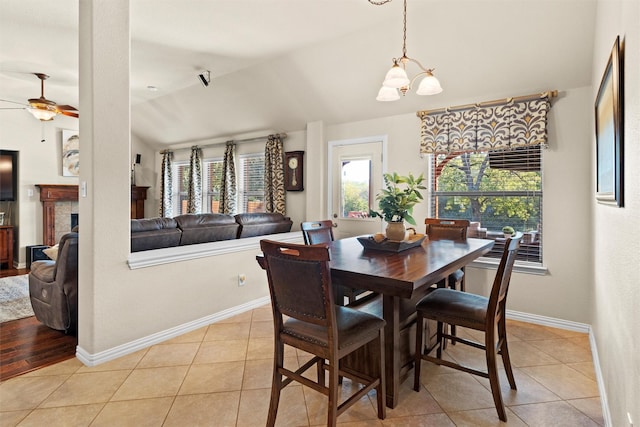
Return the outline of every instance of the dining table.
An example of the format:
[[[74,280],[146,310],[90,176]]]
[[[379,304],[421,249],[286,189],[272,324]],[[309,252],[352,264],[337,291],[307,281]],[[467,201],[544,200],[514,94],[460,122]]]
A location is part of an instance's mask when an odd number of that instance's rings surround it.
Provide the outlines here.
[[[404,250],[394,251],[365,248],[356,236],[329,242],[332,284],[373,291],[370,295],[353,304],[354,308],[377,314],[385,319],[385,385],[387,407],[394,408],[398,403],[400,385],[408,377],[408,373],[413,367],[413,355],[415,351],[415,304],[431,291],[433,285],[440,283],[450,274],[490,251],[495,241],[489,239],[469,238],[457,241],[449,240],[429,240],[427,236],[419,245]],[[366,346],[341,360],[341,368],[375,375],[378,364],[375,348]]]

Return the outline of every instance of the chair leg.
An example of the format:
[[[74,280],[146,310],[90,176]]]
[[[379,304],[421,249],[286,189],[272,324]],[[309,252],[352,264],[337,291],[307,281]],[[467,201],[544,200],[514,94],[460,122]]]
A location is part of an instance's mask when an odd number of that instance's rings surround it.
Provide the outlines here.
[[[505,370],[511,389],[515,390],[517,389],[510,361],[507,339],[506,330],[506,324],[503,316],[498,323],[498,334],[500,345],[500,353],[502,357],[503,363]]]
[[[280,342],[276,342],[274,353],[274,359],[272,379],[272,384],[270,402],[267,423],[267,427],[273,427],[275,424],[278,408],[280,395],[282,388],[282,375],[278,369],[283,368],[284,344]]]
[[[492,393],[495,406],[500,420],[506,422],[507,420],[506,414],[502,398],[497,367],[496,352],[496,346],[493,334],[491,333],[486,333],[486,341],[485,339],[487,369]]]
[[[423,333],[424,335],[423,326],[423,318],[419,312],[417,312],[416,323],[416,343],[414,359],[414,391],[420,391],[420,384],[421,366],[423,350]]]
[[[379,333],[379,339],[378,339],[380,358],[380,364],[379,371],[380,381],[376,391],[378,411],[378,419],[386,419],[386,401],[385,394],[386,396],[385,377],[385,350],[384,329],[381,329]]]
[[[324,367],[325,363],[324,359],[319,359],[319,360],[316,366],[317,368],[317,378],[318,382],[321,386],[325,386],[325,371]]]
[[[438,321],[437,324],[437,336],[436,341],[437,349],[437,358],[440,359],[442,358],[442,351],[444,346],[443,337],[443,330],[444,326],[443,322]]]
[[[328,408],[328,414],[327,427],[335,427],[337,422],[337,414],[339,394],[338,392],[339,388],[338,373],[338,360],[329,360],[329,373]]]

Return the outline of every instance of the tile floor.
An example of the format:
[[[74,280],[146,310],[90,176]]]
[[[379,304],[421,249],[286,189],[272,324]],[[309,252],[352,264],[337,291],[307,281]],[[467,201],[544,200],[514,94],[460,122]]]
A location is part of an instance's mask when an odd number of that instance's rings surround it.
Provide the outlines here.
[[[270,373],[272,365],[272,334],[271,309],[266,306],[208,326],[138,352],[92,368],[83,365],[75,358],[0,383],[0,426],[257,426],[265,426],[270,394]],[[505,375],[501,378],[509,426],[596,426],[604,424],[588,339],[585,334],[513,321],[508,321],[509,343],[518,391],[510,391]],[[339,423],[346,426],[484,426],[502,425],[494,408],[488,380],[423,361],[422,388],[418,394],[411,389],[412,379],[403,382],[399,406],[388,410],[384,422],[376,418],[374,391],[338,418]],[[326,424],[326,400],[323,395],[294,383],[283,391],[277,422],[279,426],[318,426]],[[448,346],[447,357],[478,367],[484,366],[484,352],[465,346]],[[307,360],[308,355],[289,348],[285,353],[286,363],[293,367]],[[474,331],[461,330],[459,334],[475,335]]]

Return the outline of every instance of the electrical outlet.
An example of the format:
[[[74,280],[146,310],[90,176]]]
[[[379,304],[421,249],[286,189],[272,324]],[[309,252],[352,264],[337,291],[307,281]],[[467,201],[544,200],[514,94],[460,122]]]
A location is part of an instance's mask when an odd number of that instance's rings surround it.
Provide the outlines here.
[[[246,275],[242,273],[238,275],[238,286],[244,286],[246,283]]]

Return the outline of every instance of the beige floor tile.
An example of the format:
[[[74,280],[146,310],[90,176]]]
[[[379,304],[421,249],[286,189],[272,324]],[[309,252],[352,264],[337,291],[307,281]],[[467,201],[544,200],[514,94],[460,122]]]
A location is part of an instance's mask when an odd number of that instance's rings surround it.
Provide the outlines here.
[[[432,414],[420,416],[396,418],[390,418],[382,421],[382,425],[385,427],[455,427],[455,425],[447,414],[442,413],[440,414]]]
[[[457,427],[501,427],[505,426],[516,427],[526,427],[527,425],[514,413],[509,408],[505,408],[507,419],[506,423],[501,421],[498,416],[496,409],[492,408],[493,409],[486,409],[454,412],[448,413],[448,415]]]
[[[267,359],[272,359],[274,352],[274,342],[273,338],[256,338],[249,340],[249,342],[246,359],[248,360]],[[284,358],[293,357],[297,355],[296,349],[290,346],[286,345],[284,347]]]
[[[270,389],[258,389],[254,390],[243,390],[241,394],[240,404],[238,415],[237,427],[263,427],[266,423],[270,400]],[[283,389],[281,393],[276,422],[276,426],[290,427],[291,426],[309,426],[307,411],[302,386],[291,385]],[[326,420],[323,420],[323,424],[326,425]]]
[[[596,382],[577,371],[565,365],[547,365],[549,366],[529,367],[521,368],[524,373],[528,375],[559,396],[563,399],[574,399],[599,396],[599,394]]]
[[[382,420],[377,419],[375,420],[370,420],[350,422],[341,422],[338,416],[337,425],[343,427],[383,427]],[[326,426],[326,422],[322,424],[314,427],[322,427]]]
[[[491,392],[484,387],[469,374],[463,373],[439,375],[431,377],[427,377],[424,386],[446,413],[447,412],[475,409],[494,408]]]
[[[508,336],[512,336],[524,340],[534,340],[553,339],[562,338],[562,336],[558,333],[556,329],[528,323],[516,321],[507,321],[507,327],[506,327]]]
[[[162,398],[131,400],[107,403],[91,425],[91,427],[131,426],[142,427],[150,427],[161,426],[173,401],[173,397]]]
[[[509,383],[504,369],[499,369],[499,378],[503,401],[505,406],[556,401],[561,400],[561,398],[539,383],[518,369],[513,369],[517,390],[512,390]],[[482,384],[490,391],[491,387],[488,379],[477,376],[473,377]]]
[[[583,336],[576,337],[570,338],[568,338],[568,341],[585,348],[589,350],[590,353],[591,351],[591,343],[587,334]]]
[[[515,342],[509,342],[508,345],[509,353],[512,367],[520,367],[545,365],[560,364],[561,362],[548,354],[531,345],[528,341],[519,341]]]
[[[20,427],[65,426],[89,426],[96,416],[104,406],[104,403],[95,404],[74,406],[70,406],[42,409],[37,409],[31,412],[19,425]]]
[[[194,364],[204,364],[220,362],[240,361],[244,361],[247,354],[248,340],[244,339],[242,340],[210,341],[202,343],[193,361]]]
[[[602,411],[602,404],[601,400],[598,396],[597,398],[588,398],[582,399],[568,400],[567,403],[568,403],[589,417],[599,425],[603,427],[605,423]]]
[[[395,418],[412,416],[439,413],[444,412],[437,402],[425,388],[421,386],[419,392],[413,391],[413,377],[401,384],[399,394],[398,403],[395,408],[387,408],[386,413],[388,418]],[[376,394],[372,392],[369,396],[372,405],[377,408]]]
[[[244,367],[244,361],[240,362],[228,362],[196,365],[192,365],[180,389],[179,395],[183,395],[203,393],[209,393],[241,390]]]
[[[256,309],[254,309],[253,312],[252,321],[266,321],[273,322],[273,314],[272,310],[270,306],[266,306]]]
[[[533,340],[527,341],[527,343],[550,355],[563,363],[572,363],[583,362],[593,360],[589,349],[578,345],[564,339],[554,339],[552,340]]]
[[[84,367],[83,363],[75,357],[74,358],[49,366],[34,370],[21,376],[23,377],[40,376],[61,375],[70,375],[77,372],[80,368]]]
[[[232,427],[236,425],[240,396],[240,391],[228,392],[205,394],[177,396],[169,413],[163,427],[203,426],[220,427]]]
[[[27,377],[21,376],[0,383],[0,399],[2,411],[12,411],[30,409],[34,409],[39,405],[68,379],[69,375],[62,375],[58,376]]]
[[[598,424],[566,402],[563,401],[559,402],[554,402],[534,404],[510,407],[510,409],[530,427],[567,426],[597,427]]]
[[[266,388],[270,388],[272,383],[272,379],[273,363],[272,359],[260,359],[256,360],[250,360],[246,361],[245,366],[242,387],[243,390]],[[295,371],[298,367],[298,358],[293,357],[283,359],[285,368]]]
[[[78,369],[77,373],[83,373],[107,371],[130,370],[134,369],[149,350],[148,348],[118,358],[114,360],[91,367],[87,366],[83,366]]]
[[[162,343],[164,344],[176,344],[181,343],[200,342],[202,341],[207,331],[208,327],[209,326],[203,327],[197,329],[190,332],[185,333],[169,340]]]
[[[596,381],[596,376],[593,361],[586,361],[588,362],[573,363],[569,363],[565,365],[576,370],[593,380]]]
[[[251,322],[253,310],[249,310],[242,313],[233,316],[226,319],[223,319],[215,322],[214,324],[238,323],[240,323]]]
[[[7,427],[14,427],[18,425],[20,421],[22,421],[32,410],[21,410],[19,411],[0,412],[0,426]]]
[[[190,365],[193,361],[196,354],[200,346],[200,343],[181,343],[177,344],[161,344],[152,346],[139,363],[138,368],[147,368],[169,366],[173,366]]]
[[[274,326],[273,321],[253,321],[251,324],[250,337],[251,339],[256,338],[272,338],[274,334]]]
[[[249,334],[251,323],[249,322],[244,322],[240,323],[234,323],[214,324],[210,325],[203,339],[204,342],[215,341],[223,341],[231,339],[238,340],[243,339],[245,340],[249,338]]]
[[[307,387],[303,387],[309,420],[310,425],[315,425],[326,424],[328,407],[328,397]],[[371,420],[377,419],[377,409],[371,401],[368,396],[364,396],[357,402],[337,418],[342,422],[349,422]],[[341,389],[339,399],[340,404],[355,392],[352,387],[358,387],[351,383],[351,381],[345,380]]]
[[[88,404],[106,402],[110,399],[130,374],[132,371],[124,370],[122,371],[115,371],[84,373],[78,373],[73,375],[43,402],[40,406],[42,408]]]
[[[176,367],[163,367],[143,369],[136,369],[131,374],[117,391],[110,401],[118,401],[136,399],[145,399],[163,397],[175,396],[180,388],[189,366],[178,366]]]

